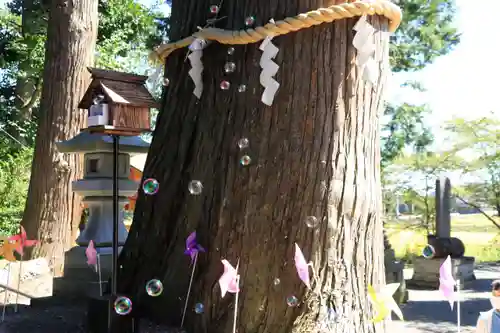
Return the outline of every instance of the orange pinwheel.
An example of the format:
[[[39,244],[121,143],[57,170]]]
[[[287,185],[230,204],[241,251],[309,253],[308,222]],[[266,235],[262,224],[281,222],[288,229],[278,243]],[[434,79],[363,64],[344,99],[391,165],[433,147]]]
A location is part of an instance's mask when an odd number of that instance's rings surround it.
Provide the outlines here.
[[[11,262],[15,262],[16,260],[15,255],[14,257],[14,252],[19,245],[19,241],[15,240],[13,241],[8,241],[10,240],[6,237],[0,237],[0,256],[3,256],[7,261]]]
[[[17,235],[12,236],[8,237],[9,241],[16,241],[18,245],[17,246],[15,250],[22,256],[23,256],[25,247],[30,247],[34,246],[37,242],[36,240],[31,240],[27,239],[27,236],[25,230],[21,225],[20,227],[20,233]]]

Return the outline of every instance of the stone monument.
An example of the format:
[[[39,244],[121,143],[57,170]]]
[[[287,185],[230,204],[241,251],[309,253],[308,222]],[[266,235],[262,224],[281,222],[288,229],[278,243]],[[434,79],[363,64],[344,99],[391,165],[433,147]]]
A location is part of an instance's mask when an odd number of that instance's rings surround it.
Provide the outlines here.
[[[452,261],[452,270],[455,279],[460,281],[461,287],[467,282],[475,280],[474,269],[475,257],[464,257],[465,249],[464,244],[457,238],[451,237],[450,199],[451,195],[451,185],[450,180],[446,177],[443,187],[440,179],[436,180],[435,198],[436,216],[436,235],[428,235],[427,240],[428,245],[424,249],[423,255],[416,258],[414,264],[414,271],[412,280],[408,281],[408,285],[424,288],[438,288],[439,284],[439,268],[447,257],[450,256]]]

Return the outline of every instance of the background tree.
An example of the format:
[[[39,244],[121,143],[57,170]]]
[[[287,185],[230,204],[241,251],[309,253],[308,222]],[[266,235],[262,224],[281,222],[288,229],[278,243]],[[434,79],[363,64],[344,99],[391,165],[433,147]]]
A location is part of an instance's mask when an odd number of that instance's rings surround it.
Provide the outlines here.
[[[75,221],[79,222],[81,211],[79,195],[71,192],[71,182],[82,176],[82,169],[81,155],[63,155],[56,150],[55,142],[71,138],[84,126],[85,112],[76,108],[86,89],[90,78],[86,67],[92,64],[97,34],[97,3],[92,0],[78,0],[64,5],[58,1],[50,2],[43,81],[49,84],[43,85],[37,134],[29,189],[22,223],[28,234],[37,236],[40,241],[35,247],[33,253],[37,256],[53,257],[57,259],[54,268],[56,276],[61,271],[64,251],[72,245],[70,237],[76,235],[77,225]]]
[[[450,153],[465,157],[461,164],[457,165],[455,169],[460,171],[465,176],[474,177],[476,180],[476,184],[471,184],[467,187],[469,198],[469,202],[476,206],[482,203],[489,207],[493,207],[497,212],[500,217],[500,121],[493,118],[484,118],[472,120],[466,120],[461,118],[457,118],[449,122],[445,128],[450,134],[449,138],[452,143],[452,147]]]
[[[59,127],[53,126],[49,115],[45,120],[39,119],[40,107],[39,89],[35,90],[18,88],[35,82],[41,88],[43,81],[42,72],[45,59],[45,44],[47,40],[47,22],[49,10],[46,3],[35,0],[31,2],[12,1],[8,5],[8,10],[1,11],[0,20],[6,28],[0,30],[2,37],[0,44],[0,63],[3,69],[0,78],[0,89],[3,97],[0,101],[0,128],[8,133],[2,132],[0,144],[0,176],[4,181],[0,186],[0,193],[15,193],[16,197],[12,197],[0,201],[0,231],[9,234],[16,230],[26,207],[23,222],[31,236],[42,235],[40,246],[32,254],[39,255],[46,255],[56,251],[56,257],[62,257],[61,251],[74,241],[77,225],[80,221],[79,211],[81,210],[79,198],[74,196],[67,185],[59,186],[61,182],[77,176],[81,168],[79,160],[66,159],[76,165],[74,174],[67,175],[65,163],[63,168],[56,168],[44,159],[55,158],[61,162],[61,156],[52,151],[53,156],[34,156],[34,167],[37,171],[32,174],[32,188],[29,193],[30,198],[26,201],[32,155],[32,148],[38,123],[50,127],[53,137],[41,135],[37,144],[44,147],[37,150],[37,154],[47,154],[46,148],[55,149],[48,140],[68,138],[77,133],[82,126],[81,119],[65,117],[57,118],[58,114],[73,114],[75,100],[80,98],[79,91],[63,90],[67,93],[57,92],[60,86],[54,87],[46,96],[58,93],[68,98],[64,105],[57,104],[67,109],[57,111],[53,116],[60,120]],[[109,0],[99,2],[99,29],[97,49],[97,65],[104,68],[141,72],[145,70],[144,62],[151,47],[162,40],[156,27],[164,29],[166,22],[155,8],[150,9],[131,0]],[[29,101],[29,112],[23,113],[19,104],[20,99]],[[23,94],[21,99],[18,92],[22,90]],[[52,179],[47,179],[46,175],[52,175]],[[67,64],[71,65],[73,60],[68,60]],[[74,56],[69,51],[66,56]],[[40,216],[47,220],[41,222]],[[41,130],[46,133],[47,127]],[[85,60],[86,65],[92,64]]]

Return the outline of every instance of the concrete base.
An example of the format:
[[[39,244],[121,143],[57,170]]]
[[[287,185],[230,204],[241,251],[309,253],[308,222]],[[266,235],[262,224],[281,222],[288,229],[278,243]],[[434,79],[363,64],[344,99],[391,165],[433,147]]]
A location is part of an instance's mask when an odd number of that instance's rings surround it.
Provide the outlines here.
[[[407,281],[407,285],[414,287],[435,289],[439,288],[439,271],[440,267],[447,258],[440,258],[426,259],[422,257],[417,257],[414,262],[414,271],[412,279]],[[463,288],[466,283],[475,280],[474,269],[475,257],[463,257],[461,258],[452,258],[452,271],[454,278],[460,282],[460,287]]]
[[[87,265],[87,259],[85,253],[86,248],[78,246],[71,248],[65,255],[64,277],[54,280],[54,290],[61,295],[72,295],[96,297],[100,296],[100,284],[103,291],[106,290],[108,281],[111,276],[112,268],[112,253],[110,248],[96,248],[99,254],[100,272],[100,278],[94,267]]]

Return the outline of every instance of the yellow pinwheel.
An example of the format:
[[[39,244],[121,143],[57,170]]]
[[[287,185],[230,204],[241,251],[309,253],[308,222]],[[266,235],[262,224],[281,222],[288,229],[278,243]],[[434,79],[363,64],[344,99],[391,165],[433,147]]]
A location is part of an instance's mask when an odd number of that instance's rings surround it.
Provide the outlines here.
[[[399,287],[401,285],[398,283],[394,283],[383,286],[378,294],[370,284],[368,287],[368,295],[376,313],[376,315],[372,318],[372,322],[376,323],[382,321],[388,317],[393,311],[403,322],[403,315],[399,307],[395,301],[393,295]]]

